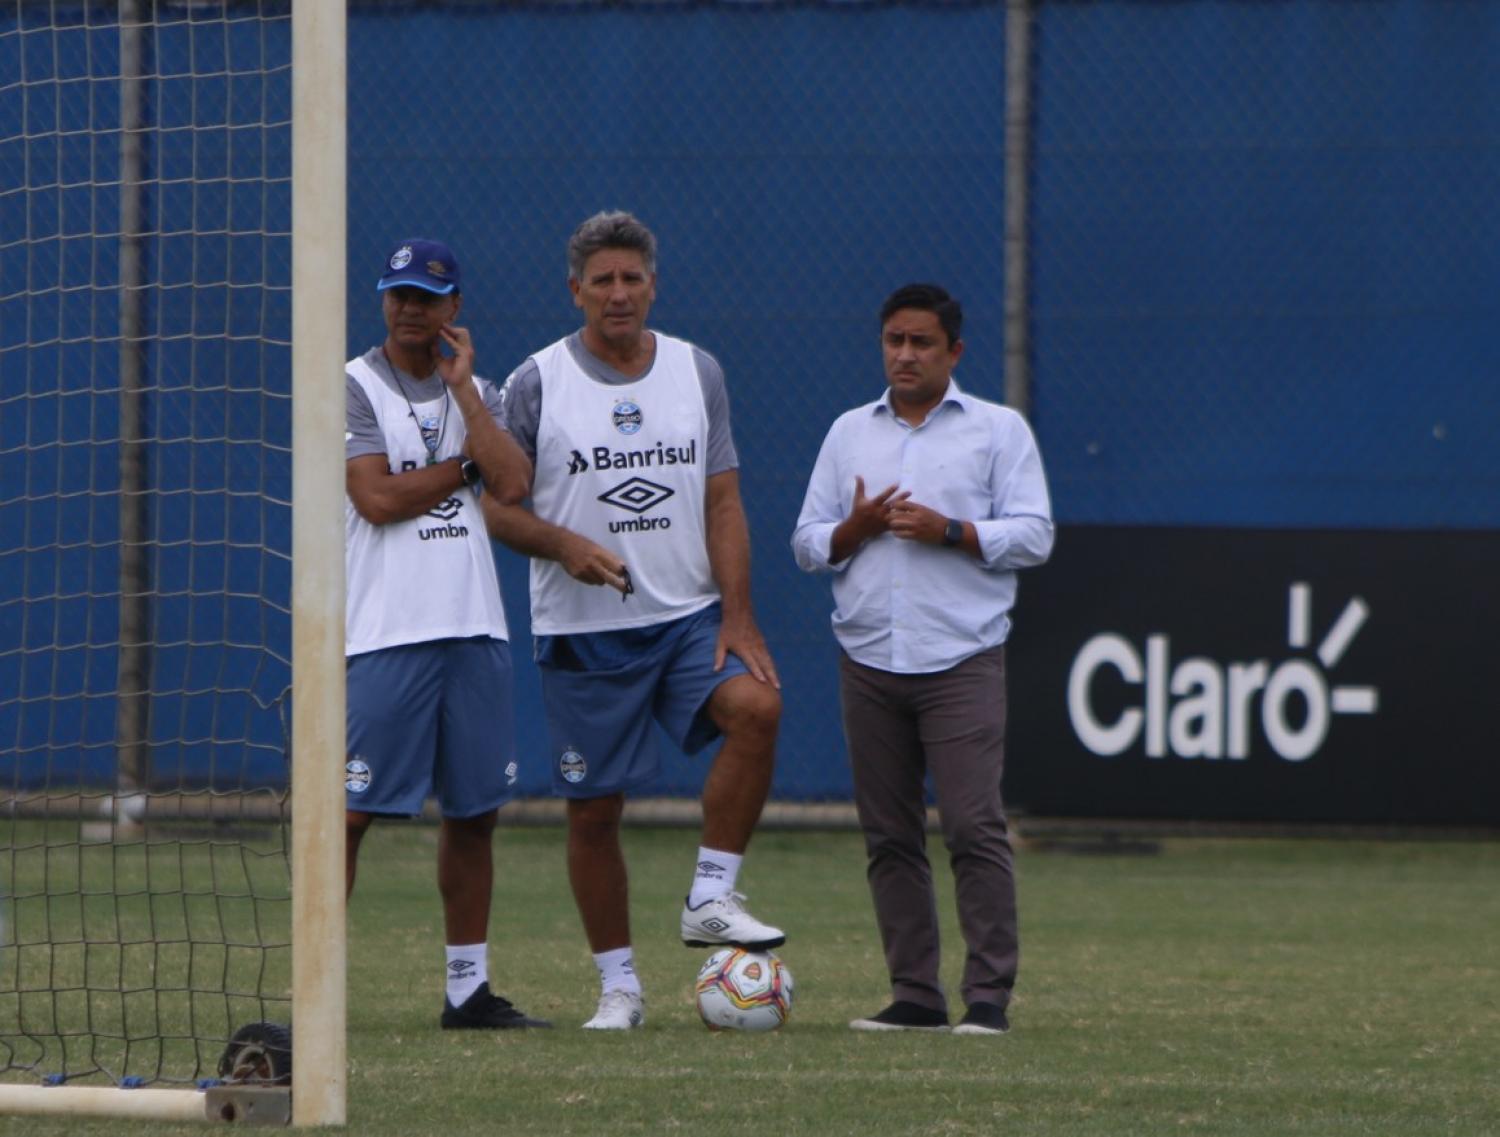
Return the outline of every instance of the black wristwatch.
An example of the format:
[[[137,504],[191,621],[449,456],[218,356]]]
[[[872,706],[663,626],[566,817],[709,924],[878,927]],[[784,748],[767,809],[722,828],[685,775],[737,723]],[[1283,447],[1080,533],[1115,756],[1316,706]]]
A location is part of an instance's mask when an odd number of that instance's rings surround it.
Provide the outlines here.
[[[956,546],[962,542],[964,535],[963,521],[955,519],[948,519],[945,526],[942,541],[943,546]]]
[[[477,487],[481,481],[481,474],[476,462],[471,458],[462,455],[458,459],[462,482],[471,489]]]

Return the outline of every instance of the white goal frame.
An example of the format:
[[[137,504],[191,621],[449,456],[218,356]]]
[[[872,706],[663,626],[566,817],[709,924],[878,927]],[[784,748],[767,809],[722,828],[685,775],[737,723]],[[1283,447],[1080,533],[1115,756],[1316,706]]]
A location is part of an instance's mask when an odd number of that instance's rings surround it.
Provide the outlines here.
[[[343,785],[345,738],[344,386],[346,347],[346,72],[347,20],[345,0],[295,0],[293,7],[293,529],[292,943],[294,1038],[292,1123],[299,1126],[345,1124],[347,1092],[345,807]]]
[[[293,562],[292,599],[292,1008],[295,1028],[291,1120],[295,1126],[344,1125],[346,1118],[347,1078],[343,757],[345,742],[343,373],[346,331],[346,0],[293,0],[292,7],[292,240]],[[210,1114],[209,1095],[201,1090],[0,1084],[0,1113],[119,1117],[168,1121],[223,1120]]]

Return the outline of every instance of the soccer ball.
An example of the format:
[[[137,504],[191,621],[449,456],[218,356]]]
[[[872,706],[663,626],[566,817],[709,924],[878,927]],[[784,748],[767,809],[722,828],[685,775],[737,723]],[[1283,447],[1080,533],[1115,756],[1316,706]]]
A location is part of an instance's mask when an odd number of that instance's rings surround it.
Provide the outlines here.
[[[775,954],[728,947],[713,953],[701,967],[696,981],[696,1004],[704,1023],[713,1031],[732,1029],[755,1032],[774,1031],[784,1023],[791,1009],[794,983],[790,971]]]

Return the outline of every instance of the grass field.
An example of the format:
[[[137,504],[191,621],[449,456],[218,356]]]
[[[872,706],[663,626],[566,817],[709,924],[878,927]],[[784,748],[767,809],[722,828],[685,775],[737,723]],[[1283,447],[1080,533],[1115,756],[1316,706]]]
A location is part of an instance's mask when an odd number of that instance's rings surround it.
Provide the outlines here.
[[[435,829],[387,824],[369,837],[350,917],[350,1131],[361,1135],[557,1134],[1079,1135],[1182,1134],[1500,1134],[1500,844],[1282,840],[1168,840],[1159,855],[1091,856],[1020,850],[1023,964],[1008,1037],[855,1035],[846,1020],[881,1008],[888,995],[863,876],[860,840],[852,833],[762,832],[741,881],[757,912],[791,930],[783,956],[797,977],[797,1001],[788,1027],[773,1036],[710,1035],[691,1008],[691,979],[704,955],[676,942],[677,916],[695,853],[690,830],[627,829],[638,963],[647,990],[648,1028],[628,1036],[596,1035],[576,1029],[591,1012],[597,984],[567,891],[559,829],[507,829],[500,833],[491,969],[496,987],[559,1029],[522,1036],[438,1032],[442,965],[439,907],[432,882]],[[195,1133],[203,1128],[2,1118],[0,1134]],[[945,869],[941,876],[947,979],[955,984],[961,956]]]

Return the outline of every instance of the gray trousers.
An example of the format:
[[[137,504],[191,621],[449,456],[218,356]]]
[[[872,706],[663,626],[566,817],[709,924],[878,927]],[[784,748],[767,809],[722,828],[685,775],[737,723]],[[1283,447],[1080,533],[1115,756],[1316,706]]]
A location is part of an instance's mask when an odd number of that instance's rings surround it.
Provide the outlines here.
[[[855,803],[866,841],[868,878],[894,997],[944,1012],[948,1008],[940,976],[939,928],[926,842],[925,773],[932,776],[942,834],[954,875],[959,923],[967,948],[961,983],[963,1003],[986,1002],[1007,1006],[1017,972],[1019,952],[1012,850],[1000,793],[1006,716],[1004,646],[981,653],[942,673],[903,675],[866,667],[841,655],[840,686],[843,721],[852,767]]]

